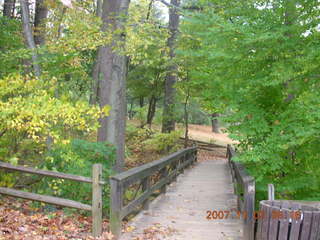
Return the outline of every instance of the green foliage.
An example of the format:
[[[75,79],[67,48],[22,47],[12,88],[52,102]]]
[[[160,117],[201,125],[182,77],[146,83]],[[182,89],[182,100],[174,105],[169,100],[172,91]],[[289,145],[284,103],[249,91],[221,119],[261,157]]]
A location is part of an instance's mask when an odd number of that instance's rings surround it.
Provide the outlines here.
[[[58,144],[54,145],[47,155],[46,160],[41,164],[40,168],[77,175],[90,177],[92,173],[92,165],[96,163],[101,163],[103,166],[103,178],[108,184],[108,179],[111,174],[111,168],[115,160],[115,147],[110,144],[101,142],[89,142],[85,140],[74,139],[68,144]],[[92,195],[91,196],[92,186],[89,184],[57,179],[46,179],[36,186],[37,192],[51,195],[53,194],[57,196],[69,199],[72,199],[90,204]],[[103,199],[103,208],[107,210],[109,207],[109,198],[107,197],[109,193],[109,185],[105,185],[103,191],[104,196]]]
[[[17,20],[9,18],[2,16],[0,16],[0,58],[1,59],[0,64],[0,78],[10,73],[14,72],[17,68],[17,61],[10,56],[12,52],[23,47],[23,40],[21,32],[21,23]]]
[[[229,125],[230,135],[240,142],[239,147],[240,153],[239,160],[245,163],[257,181],[258,198],[265,196],[266,183],[275,183],[279,198],[304,199],[319,199],[319,132],[320,127],[319,96],[317,89],[319,89],[319,50],[320,44],[318,27],[319,3],[315,1],[296,1],[297,5],[281,1],[239,1],[211,0],[207,3],[202,2],[203,11],[191,13],[184,19],[183,28],[183,36],[185,44],[189,44],[193,48],[180,48],[180,56],[191,58],[197,64],[190,73],[192,80],[190,84],[197,90],[198,96],[203,106],[209,111],[216,111],[216,103],[225,108],[228,106],[228,115],[225,120]],[[220,8],[214,8],[209,4],[218,4]]]
[[[147,140],[143,142],[144,146],[144,148],[148,151],[153,151],[159,153],[169,152],[173,152],[177,151],[179,147],[178,142],[181,135],[181,131],[173,131],[170,133],[155,133],[152,137],[152,138]]]
[[[53,97],[54,93],[54,79],[50,82],[46,82],[28,77],[23,77],[19,75],[11,75],[0,80],[0,161],[10,162],[13,164],[22,164],[36,166],[42,161],[46,151],[49,146],[48,141],[49,137],[55,144],[68,144],[74,136],[88,137],[98,128],[98,118],[105,114],[96,107],[90,106],[87,102],[81,101],[71,102],[67,95],[59,99]],[[8,182],[6,175],[1,175],[0,180],[5,185],[12,185],[14,181]]]

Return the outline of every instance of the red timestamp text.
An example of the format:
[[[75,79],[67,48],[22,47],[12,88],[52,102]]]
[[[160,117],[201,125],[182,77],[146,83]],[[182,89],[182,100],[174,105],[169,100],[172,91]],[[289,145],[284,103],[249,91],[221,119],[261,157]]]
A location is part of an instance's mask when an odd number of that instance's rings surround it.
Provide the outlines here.
[[[227,210],[210,210],[206,212],[207,214],[206,216],[207,220],[212,220],[231,219],[247,219],[249,214],[245,211]],[[290,219],[297,220],[301,218],[301,212],[299,211],[293,211],[287,214],[286,214],[282,211],[278,210],[274,210],[268,213],[264,211],[254,211],[253,216],[252,214],[253,219],[257,220],[258,219],[269,218],[269,217],[273,219]]]

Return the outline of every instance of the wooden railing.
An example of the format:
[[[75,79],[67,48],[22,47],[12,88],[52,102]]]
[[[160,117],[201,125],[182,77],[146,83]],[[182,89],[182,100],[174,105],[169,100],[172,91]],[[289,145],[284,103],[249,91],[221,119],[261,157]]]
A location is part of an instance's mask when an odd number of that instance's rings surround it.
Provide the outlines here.
[[[57,178],[92,184],[92,205],[83,204],[83,203],[67,199],[32,193],[21,191],[16,190],[9,188],[0,187],[0,194],[2,194],[25,199],[42,202],[60,206],[74,208],[88,211],[92,211],[93,222],[92,227],[92,233],[94,237],[100,236],[102,232],[102,185],[106,183],[102,181],[102,164],[94,164],[92,168],[92,179],[87,177],[80,176],[51,171],[47,171],[26,167],[18,166],[14,166],[8,163],[0,162],[0,169],[11,171],[16,171],[25,173]]]
[[[221,145],[213,143],[207,142],[202,141],[193,139],[188,139],[189,145],[190,146],[197,146],[198,150],[215,151],[215,149],[220,148],[226,148],[226,146]],[[181,136],[179,140],[184,143],[185,142],[185,138]]]
[[[197,160],[197,148],[192,147],[176,152],[169,156],[156,161],[151,162],[110,177],[111,191],[111,202],[110,225],[111,231],[116,238],[119,238],[121,231],[121,224],[123,219],[130,214],[142,208],[147,208],[152,194],[156,192],[163,193],[166,191],[166,185],[176,178],[176,176],[186,168]],[[140,195],[125,205],[124,202],[124,195],[126,190],[138,182],[138,187],[137,191],[141,191]]]
[[[254,216],[255,208],[255,182],[254,178],[249,175],[242,164],[233,160],[235,153],[234,149],[229,144],[227,147],[227,156],[230,168],[233,182],[234,182],[235,192],[238,196],[238,209],[243,217],[244,221],[244,229],[243,233],[244,235],[244,239],[249,240],[254,240],[255,230],[255,220]]]

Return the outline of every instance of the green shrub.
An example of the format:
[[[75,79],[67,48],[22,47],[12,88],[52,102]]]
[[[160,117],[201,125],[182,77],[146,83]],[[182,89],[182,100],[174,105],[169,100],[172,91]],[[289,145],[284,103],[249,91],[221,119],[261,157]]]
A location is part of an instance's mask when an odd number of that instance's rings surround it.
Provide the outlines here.
[[[151,136],[153,138],[143,141],[145,149],[150,151],[154,151],[158,153],[173,152],[177,151],[179,148],[179,139],[181,135],[181,131],[174,131],[170,133],[157,133]]]
[[[68,144],[64,145],[62,144],[54,146],[50,151],[45,162],[43,164],[42,168],[55,171],[84,176],[91,177],[92,165],[96,163],[101,163],[103,166],[103,179],[107,182],[111,172],[111,168],[115,159],[115,148],[111,145],[107,143],[97,142],[89,142],[84,140],[74,139]],[[59,179],[44,179],[41,183],[37,185],[37,191],[44,194],[53,195],[86,203],[91,203],[91,184],[81,183]],[[105,185],[103,192],[104,196],[103,199],[103,207],[105,210],[109,208],[109,185]]]

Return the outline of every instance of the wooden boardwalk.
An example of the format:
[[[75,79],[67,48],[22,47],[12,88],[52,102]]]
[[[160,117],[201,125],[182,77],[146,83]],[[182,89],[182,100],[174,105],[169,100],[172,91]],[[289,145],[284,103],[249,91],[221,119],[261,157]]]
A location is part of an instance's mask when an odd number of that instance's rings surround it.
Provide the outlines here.
[[[163,239],[174,240],[242,240],[242,220],[237,219],[235,215],[231,214],[227,219],[215,220],[207,220],[207,211],[230,211],[236,214],[237,204],[236,196],[233,192],[233,187],[227,160],[212,160],[197,163],[195,166],[185,170],[184,174],[178,176],[177,181],[168,186],[166,192],[150,203],[149,210],[140,212],[127,226],[127,232],[122,235],[120,239],[125,240]]]

